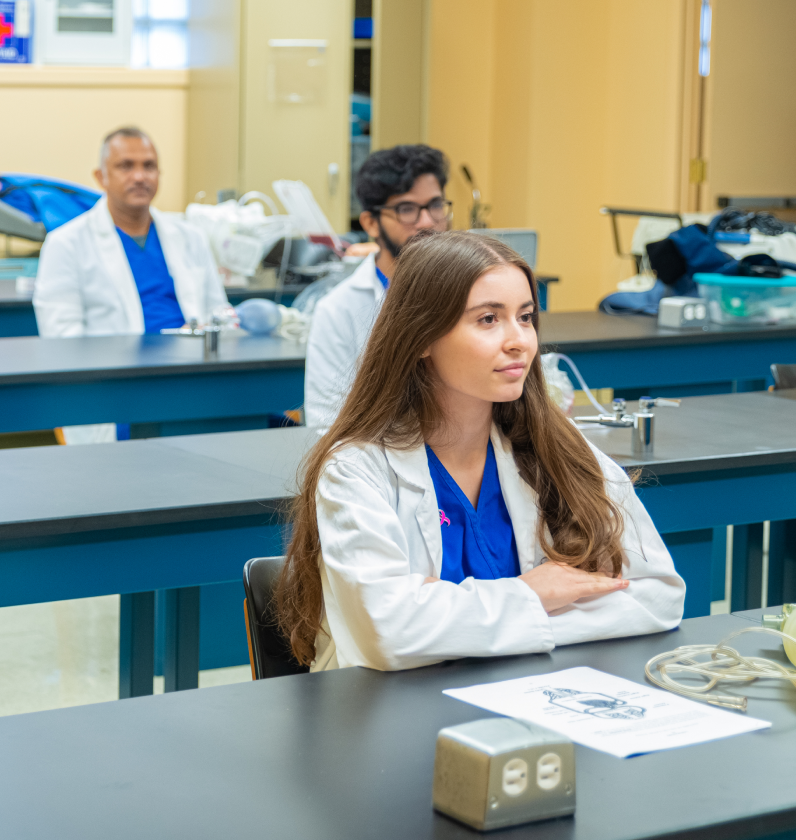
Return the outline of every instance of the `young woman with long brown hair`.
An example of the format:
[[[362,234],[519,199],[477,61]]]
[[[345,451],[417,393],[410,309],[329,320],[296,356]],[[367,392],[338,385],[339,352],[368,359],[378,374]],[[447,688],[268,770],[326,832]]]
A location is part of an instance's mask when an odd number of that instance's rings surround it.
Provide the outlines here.
[[[451,658],[542,652],[561,644],[665,630],[677,625],[682,617],[685,586],[624,471],[589,443],[548,397],[537,350],[538,297],[532,271],[517,254],[498,241],[462,231],[419,236],[404,248],[350,392],[337,420],[309,454],[293,519],[293,535],[277,594],[278,619],[297,659],[317,670],[357,665],[386,670],[416,667]]]

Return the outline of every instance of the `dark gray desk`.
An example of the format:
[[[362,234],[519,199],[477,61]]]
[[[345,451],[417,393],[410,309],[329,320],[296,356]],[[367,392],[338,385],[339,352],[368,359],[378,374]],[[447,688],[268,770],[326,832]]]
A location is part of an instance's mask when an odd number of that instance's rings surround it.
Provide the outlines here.
[[[315,439],[311,430],[297,428],[164,438],[84,447],[56,447],[0,451],[0,606],[122,592],[124,639],[132,639],[122,651],[122,664],[142,661],[132,692],[151,691],[152,660],[135,655],[135,637],[152,625],[152,589],[190,590],[208,583],[225,584],[202,589],[203,625],[198,639],[195,619],[181,625],[194,648],[190,668],[170,659],[166,673],[181,673],[189,686],[196,679],[197,647],[202,651],[202,668],[218,667],[247,661],[242,619],[240,573],[247,558],[283,552],[282,517],[303,452]],[[594,429],[588,437],[625,467],[643,469],[638,491],[688,584],[686,616],[708,615],[710,602],[723,597],[724,567],[723,542],[714,564],[715,536],[732,523],[738,535],[765,520],[773,520],[773,533],[786,534],[796,518],[796,403],[793,392],[763,393],[688,398],[680,409],[659,409],[655,457],[642,462],[630,456],[630,430]],[[738,537],[734,555],[733,610],[760,603],[760,556]],[[768,601],[796,600],[787,588],[796,559],[784,551],[771,553]],[[712,592],[714,569],[720,575],[721,593]]]
[[[303,404],[304,345],[282,339],[234,334],[222,336],[218,361],[203,361],[203,339],[186,336],[159,335],[53,339],[7,338],[0,341],[0,432],[22,431],[101,422],[120,422],[150,425],[146,436],[212,431],[221,420],[233,428],[254,428],[266,424],[265,415],[299,407]]]
[[[128,336],[82,339],[9,338],[0,340],[0,432],[33,430],[65,425],[102,422],[148,424],[145,436],[263,427],[264,416],[303,405],[304,346],[283,340],[240,335],[223,337],[219,362],[203,362],[201,340],[174,336]],[[540,331],[545,350],[555,349],[572,357],[591,387],[612,387],[627,398],[645,391],[678,396],[763,389],[771,363],[796,362],[796,326],[673,331],[658,329],[654,319],[640,316],[621,318],[596,312],[540,314]]]
[[[431,787],[436,733],[443,727],[489,716],[487,712],[444,696],[441,690],[586,665],[642,683],[644,663],[652,656],[681,644],[715,642],[747,622],[728,616],[687,620],[676,632],[560,648],[547,655],[455,662],[406,672],[386,673],[357,669],[293,677],[11,717],[0,718],[0,809],[5,837],[32,840],[61,840],[258,837],[310,840],[439,840],[480,836],[431,810]],[[796,830],[796,789],[791,778],[796,741],[796,707],[791,686],[759,686],[749,689],[749,714],[773,722],[771,730],[623,760],[577,746],[577,810],[575,816],[506,830],[494,836],[543,840],[628,840],[675,837],[681,840],[750,840]],[[755,652],[753,640],[743,650]]]
[[[306,428],[137,441],[79,447],[49,447],[0,451],[0,606],[122,593],[121,696],[152,693],[154,590],[170,589],[187,603],[170,605],[166,611],[177,622],[173,632],[188,641],[189,654],[167,653],[165,671],[169,687],[195,686],[199,667],[212,668],[246,661],[247,653],[242,618],[241,570],[248,557],[282,553],[283,543],[280,512],[292,494],[296,469],[309,438]],[[209,617],[200,634],[198,620],[190,615],[201,596],[203,613]],[[191,451],[197,441],[205,442],[204,452]],[[223,587],[202,585],[230,581],[236,582]],[[171,624],[165,623],[164,632],[169,638]]]

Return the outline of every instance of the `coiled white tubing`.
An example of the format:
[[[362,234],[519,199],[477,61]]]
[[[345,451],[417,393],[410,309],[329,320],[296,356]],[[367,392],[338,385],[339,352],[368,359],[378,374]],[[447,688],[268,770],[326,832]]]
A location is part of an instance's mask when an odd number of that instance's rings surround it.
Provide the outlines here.
[[[687,645],[656,656],[649,660],[645,667],[645,674],[650,681],[661,688],[713,705],[743,711],[747,711],[747,699],[711,691],[722,681],[730,683],[742,683],[762,679],[787,680],[796,688],[796,669],[787,667],[768,658],[743,656],[736,650],[727,645],[730,640],[747,633],[767,633],[796,643],[796,638],[777,630],[761,627],[750,627],[734,631],[717,645]],[[702,686],[685,685],[673,678],[674,673],[701,677],[706,681]]]

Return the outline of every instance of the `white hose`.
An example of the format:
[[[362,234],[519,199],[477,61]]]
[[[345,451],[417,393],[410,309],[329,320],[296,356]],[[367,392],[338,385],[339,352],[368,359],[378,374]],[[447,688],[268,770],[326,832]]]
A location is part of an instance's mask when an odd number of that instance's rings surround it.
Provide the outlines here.
[[[656,656],[649,660],[645,667],[645,674],[650,681],[662,688],[710,704],[746,712],[747,698],[710,691],[722,680],[732,683],[749,682],[759,679],[787,680],[796,687],[796,670],[762,657],[745,657],[726,645],[730,640],[745,633],[768,633],[796,643],[796,638],[772,628],[748,627],[731,633],[717,645],[688,645]],[[702,686],[687,685],[674,679],[670,674],[684,674],[689,678],[701,677],[706,681]]]
[[[560,353],[551,353],[559,360],[563,360],[570,367],[582,389],[591,403],[600,414],[607,414],[609,413],[596,399],[583,378],[574,362],[567,355]]]
[[[270,196],[259,191],[254,190],[246,193],[238,200],[239,206],[245,206],[250,200],[258,200],[269,208],[273,216],[279,215],[279,211],[275,202]]]

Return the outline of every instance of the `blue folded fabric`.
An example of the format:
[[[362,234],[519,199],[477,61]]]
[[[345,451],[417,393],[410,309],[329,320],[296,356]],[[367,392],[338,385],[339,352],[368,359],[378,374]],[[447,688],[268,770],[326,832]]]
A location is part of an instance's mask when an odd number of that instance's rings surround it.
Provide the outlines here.
[[[92,208],[101,196],[100,192],[69,182],[35,175],[2,173],[0,177],[0,200],[29,216],[33,222],[42,222],[48,233]]]
[[[599,311],[614,315],[628,314],[657,315],[660,300],[664,297],[671,294],[670,288],[660,280],[657,280],[653,288],[642,292],[615,292],[605,297],[599,304]]]

